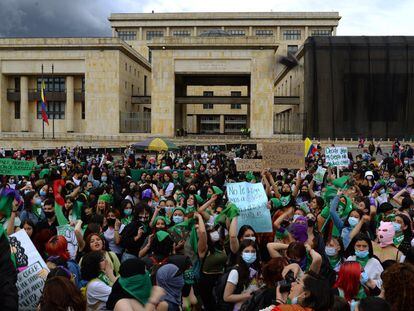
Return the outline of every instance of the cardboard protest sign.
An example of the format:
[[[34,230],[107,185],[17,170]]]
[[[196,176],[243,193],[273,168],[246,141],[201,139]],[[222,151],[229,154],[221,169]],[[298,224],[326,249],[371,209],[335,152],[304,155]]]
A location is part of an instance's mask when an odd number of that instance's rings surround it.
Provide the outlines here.
[[[229,201],[235,204],[241,213],[238,217],[238,228],[247,224],[253,227],[256,232],[272,232],[272,224],[270,212],[267,207],[267,197],[263,185],[260,183],[254,183],[243,182],[239,183],[227,183],[227,194]]]
[[[326,169],[320,166],[319,166],[317,170],[314,175],[313,179],[315,182],[319,184],[323,183],[324,176],[326,172]]]
[[[30,161],[16,160],[9,158],[0,158],[0,175],[23,176],[28,176],[30,175],[32,170],[35,165],[35,161]]]
[[[348,151],[347,147],[327,147],[325,151],[325,162],[331,166],[348,166],[349,164]]]
[[[57,234],[65,237],[68,243],[68,251],[70,255],[71,259],[75,259],[78,246],[78,242],[76,238],[75,232],[73,227],[68,224],[66,225],[58,226],[57,229]]]
[[[17,281],[16,285],[18,290],[19,302],[19,310],[35,310],[38,304],[42,294],[45,281],[46,280],[39,275],[47,275],[48,269],[45,263],[30,239],[25,230],[19,230],[19,231],[9,236],[9,241],[12,253],[15,257],[18,271]]]
[[[274,143],[263,143],[263,157],[265,164],[265,168],[281,169],[285,168],[292,169],[297,169],[305,167],[304,146],[303,142],[293,142],[287,143],[283,142],[276,142]]]
[[[237,159],[236,162],[236,167],[238,172],[246,172],[250,171],[255,172],[261,172],[263,169],[264,168],[263,161],[262,159]]]

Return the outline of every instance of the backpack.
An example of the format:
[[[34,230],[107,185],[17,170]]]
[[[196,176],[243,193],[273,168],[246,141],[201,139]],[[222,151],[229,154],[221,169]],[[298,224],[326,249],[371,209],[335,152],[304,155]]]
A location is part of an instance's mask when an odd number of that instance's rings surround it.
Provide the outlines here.
[[[269,300],[271,296],[271,293],[269,292],[270,288],[260,288],[252,294],[251,298],[243,303],[240,309],[240,311],[254,311],[265,308],[270,305],[275,304],[275,301],[273,301]],[[277,290],[273,289],[274,293]]]
[[[233,310],[234,304],[225,302],[223,298],[224,293],[227,282],[227,280],[231,271],[235,269],[237,270],[238,266],[237,265],[235,266],[227,269],[219,278],[216,282],[216,283],[213,289],[213,295],[215,302],[217,311],[222,310]],[[242,290],[242,285],[241,287],[239,283],[235,290],[234,294],[239,294]]]
[[[152,256],[148,258],[151,260],[152,264],[151,268],[149,270],[152,283],[152,284],[156,284],[156,274],[159,268],[168,262],[168,257],[164,258],[163,260],[159,261],[154,257],[153,258]]]

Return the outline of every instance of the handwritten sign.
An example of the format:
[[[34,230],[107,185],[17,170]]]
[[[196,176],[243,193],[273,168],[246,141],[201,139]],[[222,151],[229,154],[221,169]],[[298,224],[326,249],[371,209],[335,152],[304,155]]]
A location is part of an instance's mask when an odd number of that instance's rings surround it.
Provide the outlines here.
[[[278,169],[288,168],[291,169],[297,169],[305,167],[304,148],[303,142],[285,143],[278,142],[276,143],[263,143],[263,158],[265,161],[265,167],[269,168]]]
[[[67,248],[71,259],[75,259],[77,251],[78,245],[74,229],[75,228],[69,225],[63,225],[57,227],[57,234],[65,237],[68,243],[68,244]]]
[[[348,151],[347,147],[327,147],[325,151],[325,155],[326,163],[330,165],[331,166],[348,166],[349,164]]]
[[[253,227],[256,232],[272,232],[272,224],[270,212],[267,207],[267,197],[263,185],[260,183],[253,184],[245,182],[239,183],[227,183],[227,194],[229,201],[233,203],[238,207],[240,214],[238,217],[238,228],[247,224]]]
[[[28,176],[30,175],[32,170],[35,165],[35,161],[30,161],[16,160],[9,158],[0,158],[0,175],[23,176]]]
[[[236,161],[236,165],[237,171],[242,172],[246,172],[250,171],[254,172],[258,172],[262,171],[264,167],[262,159],[237,159]]]
[[[17,268],[19,272],[17,277],[17,281],[16,285],[18,290],[19,306],[19,310],[36,310],[38,304],[42,294],[45,281],[39,274],[49,271],[45,263],[30,239],[25,230],[20,230],[9,237],[10,246],[13,256],[15,256]]]
[[[315,182],[319,184],[323,183],[324,176],[326,172],[326,169],[320,166],[319,166],[317,170],[314,175],[313,179]]]

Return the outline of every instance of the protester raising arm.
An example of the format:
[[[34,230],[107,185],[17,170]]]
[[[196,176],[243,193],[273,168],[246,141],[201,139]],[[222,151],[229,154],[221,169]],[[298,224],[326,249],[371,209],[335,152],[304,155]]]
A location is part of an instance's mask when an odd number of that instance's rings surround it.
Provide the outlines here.
[[[310,266],[309,270],[314,272],[317,274],[319,274],[322,263],[322,256],[317,252],[313,249],[311,247],[309,244],[305,244],[306,249],[309,255],[312,259],[312,262]]]
[[[330,215],[334,223],[334,224],[339,231],[341,231],[344,226],[344,222],[343,221],[340,217],[337,212],[337,210],[339,203],[339,198],[340,192],[338,192],[338,195],[333,198],[330,205]]]
[[[313,190],[315,182],[313,179],[312,180],[309,184],[308,189],[309,195],[311,199],[315,198],[316,196]]]
[[[392,201],[393,200],[398,204],[401,206],[404,198],[402,195],[407,192],[408,192],[406,188],[402,188],[404,189],[400,190],[397,194],[392,197]]]
[[[278,190],[278,187],[274,180],[273,176],[270,172],[266,171],[265,173],[274,193],[276,198],[280,198],[281,195]]]
[[[206,210],[213,202],[217,200],[218,196],[217,194],[213,194],[211,198],[200,207],[198,209],[198,214],[199,212],[202,216],[204,220],[208,221],[210,218],[210,214],[206,212]]]
[[[156,225],[155,220],[159,213],[161,209],[161,208],[158,204],[155,208],[154,212],[149,224],[149,227],[153,228]]]
[[[230,244],[230,249],[233,254],[235,254],[238,252],[239,248],[239,241],[237,235],[238,217],[234,217],[231,222],[229,230]]]
[[[285,250],[287,250],[289,245],[288,244],[273,242],[267,244],[267,248],[271,257],[271,258],[282,257],[283,257],[280,251]]]
[[[370,222],[371,218],[370,216],[366,215],[364,215],[360,220],[357,225],[353,228],[350,234],[350,240],[352,240],[356,235],[360,233],[361,230],[363,225],[366,223]]]
[[[301,173],[305,171],[305,170],[306,169],[302,168],[297,172],[296,179],[295,188],[292,193],[292,195],[295,199],[298,196],[300,187],[301,187],[302,182],[302,178]]]
[[[9,220],[8,219],[7,234],[9,235],[13,234],[15,229],[15,219],[17,215],[18,202],[14,198],[12,205],[12,211]]]
[[[269,198],[271,195],[271,186],[268,179],[267,180],[266,170],[263,170],[261,173],[262,180],[261,180],[263,185],[264,185],[266,194]]]
[[[83,237],[82,230],[82,220],[78,220],[75,226],[74,230],[76,239],[78,243],[78,250],[81,251],[84,249],[85,245],[85,241]]]
[[[294,208],[292,207],[290,207],[274,221],[273,226],[276,229],[280,229],[281,227],[282,222],[287,218],[293,215],[294,212]]]
[[[208,249],[207,244],[207,235],[205,226],[203,218],[199,213],[195,213],[194,216],[198,222],[197,234],[198,238],[198,254],[200,258],[204,258],[206,255]]]

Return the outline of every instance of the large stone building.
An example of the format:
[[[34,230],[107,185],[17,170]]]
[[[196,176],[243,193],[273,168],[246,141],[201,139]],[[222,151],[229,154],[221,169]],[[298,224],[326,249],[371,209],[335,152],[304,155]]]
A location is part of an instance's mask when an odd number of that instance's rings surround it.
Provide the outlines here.
[[[302,120],[303,113],[300,108],[300,86],[294,86],[290,76],[283,86],[283,92],[274,89],[275,78],[280,68],[278,60],[289,53],[295,54],[308,36],[335,36],[340,16],[336,13],[289,13],[264,12],[260,13],[172,13],[150,14],[113,14],[109,17],[114,36],[119,36],[152,62],[154,87],[151,98],[135,98],[136,104],[147,104],[151,101],[152,113],[152,133],[171,136],[179,129],[184,129],[190,133],[204,133],[225,134],[240,133],[241,128],[250,127],[252,137],[271,137],[276,133],[299,133],[301,129],[297,124]]]
[[[80,142],[87,137],[91,140],[98,141],[105,136],[112,135],[111,141],[133,136],[156,135],[172,137],[178,133],[211,134],[239,134],[241,128],[250,128],[252,138],[270,138],[279,133],[301,133],[296,121],[302,113],[303,74],[301,79],[290,75],[280,84],[280,72],[284,70],[278,61],[289,53],[295,54],[308,36],[335,36],[340,16],[336,13],[284,13],[268,12],[263,13],[166,13],[112,14],[109,18],[113,32],[113,38],[0,38],[0,136],[12,139],[38,139],[43,131],[40,106],[40,84],[43,79],[46,83],[47,110],[51,124],[45,127],[46,138],[53,132],[59,137]]]

